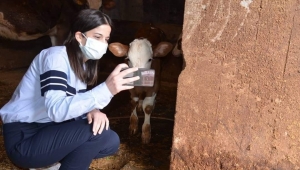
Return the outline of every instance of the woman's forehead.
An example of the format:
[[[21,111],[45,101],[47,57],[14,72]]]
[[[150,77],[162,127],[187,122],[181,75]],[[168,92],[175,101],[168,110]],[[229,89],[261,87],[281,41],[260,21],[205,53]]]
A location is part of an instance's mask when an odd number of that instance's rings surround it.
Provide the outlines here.
[[[106,37],[109,37],[111,32],[111,27],[109,25],[105,24],[103,25],[101,25],[87,32],[89,32],[93,34],[100,34]]]

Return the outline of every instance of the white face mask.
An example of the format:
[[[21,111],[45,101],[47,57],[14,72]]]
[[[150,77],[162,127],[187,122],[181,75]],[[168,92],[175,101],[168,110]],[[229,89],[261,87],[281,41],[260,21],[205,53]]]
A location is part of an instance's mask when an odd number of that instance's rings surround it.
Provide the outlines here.
[[[94,39],[87,37],[82,33],[82,34],[87,40],[85,46],[83,46],[80,42],[80,45],[79,46],[84,55],[85,55],[87,59],[97,60],[99,59],[106,53],[108,45],[107,43],[104,43],[100,41],[98,41]]]

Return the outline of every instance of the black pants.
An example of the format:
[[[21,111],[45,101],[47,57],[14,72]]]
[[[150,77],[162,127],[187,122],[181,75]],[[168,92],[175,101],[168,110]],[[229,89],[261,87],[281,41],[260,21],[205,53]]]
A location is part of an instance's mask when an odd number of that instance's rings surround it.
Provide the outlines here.
[[[59,161],[61,164],[60,170],[87,170],[89,167],[93,159],[100,158],[111,155],[117,152],[120,144],[120,140],[118,135],[110,129],[106,130],[104,129],[102,133],[94,136],[92,132],[92,124],[88,124],[86,119],[80,119],[80,120],[57,123],[52,122],[50,123],[9,123],[3,125],[3,130],[4,142],[7,154],[9,158],[14,164],[23,168],[38,168],[48,166]]]

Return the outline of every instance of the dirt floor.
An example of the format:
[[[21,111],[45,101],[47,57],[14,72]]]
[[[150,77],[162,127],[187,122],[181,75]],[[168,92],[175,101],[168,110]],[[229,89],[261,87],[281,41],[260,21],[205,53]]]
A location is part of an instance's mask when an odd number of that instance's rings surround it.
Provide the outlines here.
[[[141,128],[143,121],[143,115],[140,115],[139,124],[140,129],[137,135],[131,136],[129,134],[129,119],[131,107],[130,102],[129,92],[125,91],[118,94],[114,97],[109,105],[102,110],[109,116],[111,128],[119,134],[121,140],[121,144],[119,152],[116,155],[101,159],[94,160],[90,167],[91,170],[108,169],[138,170],[145,169],[160,169],[162,170],[169,169],[174,121],[173,120],[175,112],[177,85],[178,77],[182,69],[182,57],[177,58],[170,55],[161,59],[163,64],[161,88],[157,97],[155,109],[151,119],[152,134],[151,143],[146,145],[141,143]],[[8,101],[23,75],[27,69],[27,67],[22,68],[4,69],[0,70],[0,108]],[[123,59],[115,58],[109,53],[100,60],[100,75],[99,82],[103,81],[107,77],[109,72],[113,69],[116,64],[123,62]],[[3,144],[3,137],[1,134],[0,139],[0,170],[17,170],[19,169],[11,164],[6,155]],[[1,46],[0,48],[0,56],[11,55],[17,56],[22,54],[22,53],[35,50],[33,53],[37,51],[37,48],[29,48],[26,51],[27,45],[23,51],[14,51],[15,46]],[[44,47],[40,45],[38,48]],[[30,52],[26,54],[31,54]]]

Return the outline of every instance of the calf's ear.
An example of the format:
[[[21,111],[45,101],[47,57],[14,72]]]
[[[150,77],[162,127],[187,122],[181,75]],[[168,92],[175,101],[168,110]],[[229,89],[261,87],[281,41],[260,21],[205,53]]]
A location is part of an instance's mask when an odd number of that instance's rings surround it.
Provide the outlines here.
[[[128,51],[129,47],[128,45],[125,45],[121,43],[116,42],[114,43],[110,43],[108,48],[109,48],[110,51],[117,57],[122,57],[126,56]]]
[[[153,52],[153,56],[156,57],[164,57],[173,49],[173,45],[171,43],[167,42],[160,42],[155,48]]]

